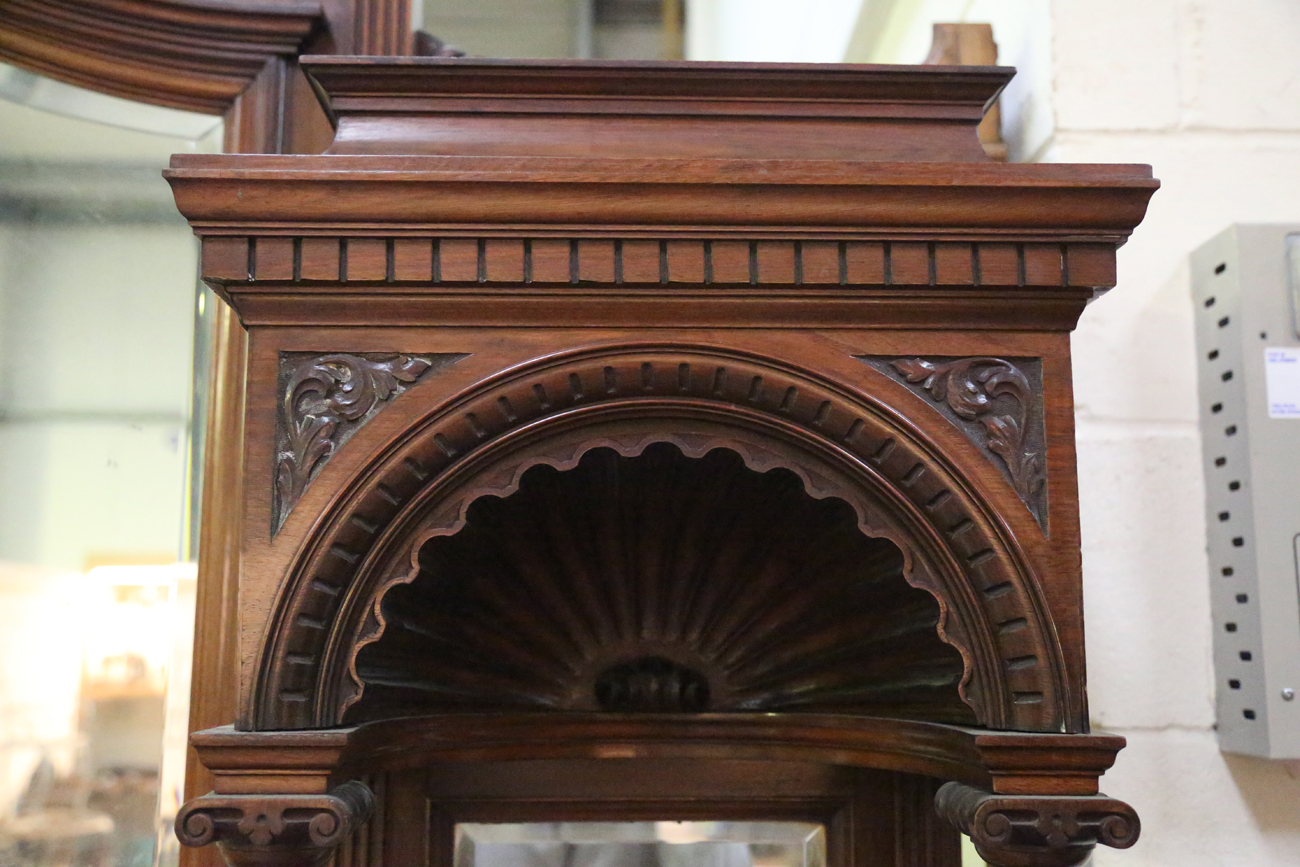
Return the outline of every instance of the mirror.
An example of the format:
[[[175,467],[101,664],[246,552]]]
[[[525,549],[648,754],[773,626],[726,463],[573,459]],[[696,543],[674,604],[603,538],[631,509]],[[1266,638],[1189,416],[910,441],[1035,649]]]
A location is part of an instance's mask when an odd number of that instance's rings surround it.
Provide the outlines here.
[[[212,303],[196,286],[197,245],[160,174],[173,152],[219,152],[222,144],[222,119],[141,104],[94,93],[0,64],[0,862],[17,865],[87,864],[141,867],[154,863],[159,840],[169,840],[183,773],[194,596],[193,527],[197,488],[194,432],[206,387],[206,359],[193,339]]]
[[[825,828],[819,824],[785,821],[644,821],[634,822],[468,823],[456,824],[454,867],[826,867]]]

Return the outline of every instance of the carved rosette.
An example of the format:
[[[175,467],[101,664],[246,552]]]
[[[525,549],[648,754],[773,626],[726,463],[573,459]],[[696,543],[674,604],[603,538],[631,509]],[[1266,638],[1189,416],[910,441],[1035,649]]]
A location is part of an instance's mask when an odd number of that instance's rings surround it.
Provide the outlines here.
[[[1042,449],[1041,388],[1031,382],[1022,366],[1005,359],[990,357],[972,357],[953,359],[929,359],[913,357],[892,360],[873,366],[894,374],[947,409],[957,419],[977,425],[979,433],[966,432],[986,451],[998,459],[1017,494],[1042,525],[1046,524],[1046,508],[1043,496],[1046,479]]]
[[[357,828],[368,819],[373,809],[374,797],[369,788],[357,781],[349,781],[322,795],[205,795],[184,804],[175,821],[175,832],[182,845],[196,848],[216,842],[228,863],[235,867],[320,867],[328,862],[337,847]]]
[[[300,497],[330,456],[357,430],[387,403],[427,373],[461,359],[463,355],[335,354],[305,356],[287,354],[281,358],[281,405],[277,428],[276,503],[274,531],[278,531]]]
[[[979,853],[991,867],[1074,867],[1084,862],[1097,844],[1123,849],[1133,845],[1140,835],[1140,821],[1134,810],[1126,803],[1106,796],[998,795],[950,781],[941,787],[935,797],[935,808],[943,819],[970,837]]]

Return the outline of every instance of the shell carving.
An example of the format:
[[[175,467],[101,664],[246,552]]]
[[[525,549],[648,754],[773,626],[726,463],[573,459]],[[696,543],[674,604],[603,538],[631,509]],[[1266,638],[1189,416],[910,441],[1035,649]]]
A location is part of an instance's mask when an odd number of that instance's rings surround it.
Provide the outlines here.
[[[904,555],[892,542],[863,535],[854,509],[840,499],[813,499],[791,471],[751,471],[735,452],[717,448],[701,458],[686,458],[675,446],[660,443],[631,458],[607,448],[591,449],[571,471],[536,465],[524,475],[516,492],[505,498],[483,497],[470,506],[464,528],[423,542],[409,582],[392,587],[379,603],[385,631],[357,654],[356,670],[365,690],[347,715],[353,721],[435,712],[518,709],[638,711],[805,711],[840,712],[970,723],[976,718],[959,696],[963,659],[937,635],[940,608],[928,593],[910,586],[903,577]]]

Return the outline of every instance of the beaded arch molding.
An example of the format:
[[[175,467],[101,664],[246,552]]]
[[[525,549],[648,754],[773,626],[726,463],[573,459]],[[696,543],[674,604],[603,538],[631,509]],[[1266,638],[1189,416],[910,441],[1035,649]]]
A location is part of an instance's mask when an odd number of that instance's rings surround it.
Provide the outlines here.
[[[960,691],[981,725],[997,729],[1061,731],[1067,706],[1064,666],[1046,603],[1022,552],[969,481],[910,421],[871,399],[783,361],[709,347],[623,344],[568,353],[498,374],[452,403],[436,406],[410,422],[404,435],[354,476],[324,515],[287,570],[263,646],[247,722],[254,731],[338,726],[363,689],[354,667],[358,651],[383,633],[378,604],[389,587],[411,580],[414,554],[429,536],[452,534],[463,525],[468,505],[482,496],[505,496],[517,488],[523,472],[539,463],[565,470],[593,448],[611,447],[624,456],[637,455],[651,443],[668,442],[695,456],[720,447],[736,452],[751,470],[790,469],[813,498],[837,497],[855,509],[863,534],[895,542],[905,556],[904,579],[934,596],[940,606],[939,636],[960,653],[966,670]],[[410,394],[396,400],[386,412],[413,410]]]

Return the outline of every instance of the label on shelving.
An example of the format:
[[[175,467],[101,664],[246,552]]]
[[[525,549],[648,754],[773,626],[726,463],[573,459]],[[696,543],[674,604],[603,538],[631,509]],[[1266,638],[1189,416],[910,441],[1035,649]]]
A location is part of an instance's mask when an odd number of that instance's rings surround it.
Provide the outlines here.
[[[1300,348],[1265,348],[1265,374],[1269,418],[1283,418],[1300,419]]]

